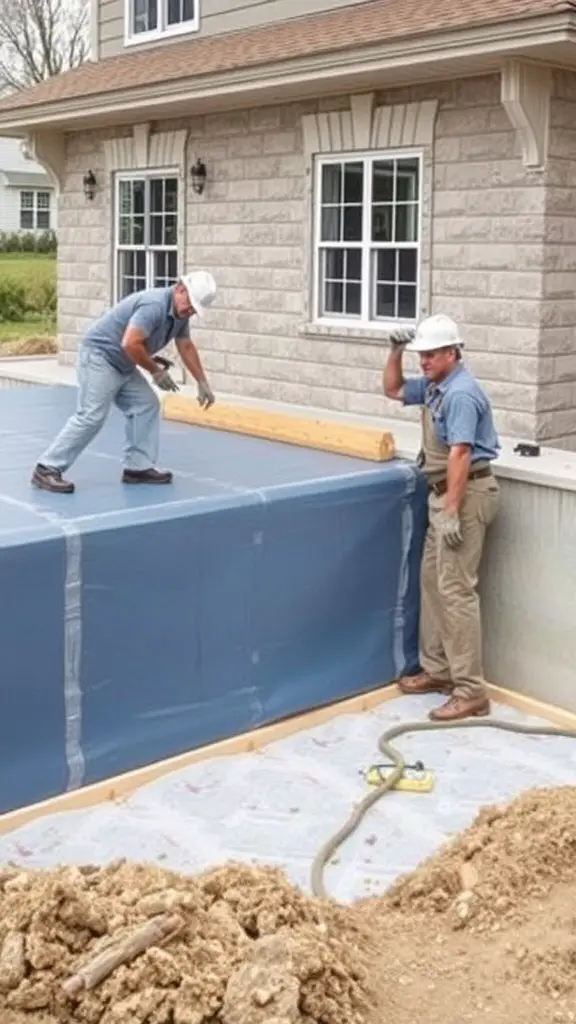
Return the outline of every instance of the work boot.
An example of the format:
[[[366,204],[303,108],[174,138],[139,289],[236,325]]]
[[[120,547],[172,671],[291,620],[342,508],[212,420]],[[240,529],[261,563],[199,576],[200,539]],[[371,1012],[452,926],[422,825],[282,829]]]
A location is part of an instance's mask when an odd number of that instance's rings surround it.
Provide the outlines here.
[[[453,685],[448,681],[438,680],[431,678],[427,672],[422,672],[414,676],[405,676],[398,680],[398,686],[402,693],[408,695],[416,695],[432,693],[450,693]]]
[[[124,469],[122,480],[123,483],[134,484],[144,483],[145,484],[171,484],[173,477],[172,471],[160,471],[153,468],[145,470],[140,470]]]
[[[429,715],[430,720],[440,722],[457,720],[488,715],[490,712],[490,702],[488,697],[484,696],[473,698],[468,698],[454,695],[443,705],[431,711]]]
[[[34,469],[31,481],[32,485],[38,488],[55,493],[73,493],[75,489],[74,483],[63,479],[61,471],[52,467],[45,466],[39,463]]]

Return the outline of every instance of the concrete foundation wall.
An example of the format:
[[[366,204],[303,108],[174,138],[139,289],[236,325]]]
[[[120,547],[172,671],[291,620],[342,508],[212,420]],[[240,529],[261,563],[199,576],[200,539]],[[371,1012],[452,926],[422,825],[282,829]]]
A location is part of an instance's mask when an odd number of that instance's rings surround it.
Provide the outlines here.
[[[533,485],[501,476],[502,504],[500,513],[489,534],[481,576],[486,677],[492,682],[576,712],[576,634],[573,621],[576,604],[576,544],[574,538],[574,523],[576,515],[576,491]]]

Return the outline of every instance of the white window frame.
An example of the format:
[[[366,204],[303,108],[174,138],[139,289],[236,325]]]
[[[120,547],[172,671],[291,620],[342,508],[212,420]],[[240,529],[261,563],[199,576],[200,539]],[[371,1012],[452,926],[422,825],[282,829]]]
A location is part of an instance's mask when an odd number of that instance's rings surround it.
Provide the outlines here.
[[[199,11],[201,0],[195,0],[195,18],[173,25],[168,25],[168,0],[157,0],[158,6],[158,27],[153,30],[138,33],[134,31],[134,0],[125,0],[125,13],[124,42],[125,46],[134,46],[146,43],[198,32],[200,20]]]
[[[49,189],[43,188],[21,188],[19,190],[19,222],[21,231],[50,231],[52,226],[52,195]],[[33,223],[31,227],[27,228],[22,226],[22,212],[31,212]],[[38,213],[48,214],[48,225],[43,227],[38,226]],[[29,208],[22,205],[22,198],[24,194],[33,196],[32,204]],[[48,196],[48,206],[39,206],[39,195]]]
[[[359,329],[387,332],[391,327],[414,326],[417,320],[421,303],[423,194],[423,153],[421,149],[405,148],[398,150],[378,150],[341,152],[333,154],[318,154],[315,158],[313,213],[313,254],[312,322],[321,326]],[[417,159],[419,167],[419,186],[417,224],[417,241],[412,243],[371,242],[371,173],[365,173],[374,162],[394,160]],[[362,244],[349,241],[321,243],[321,201],[322,169],[325,165],[360,161],[364,162],[362,224]],[[372,278],[372,264],[371,253],[380,249],[399,248],[416,249],[416,313],[413,319],[376,317],[370,319]],[[347,313],[322,315],[322,306],[320,270],[320,252],[322,248],[360,248],[363,254],[363,268],[367,268],[361,282],[361,312],[359,316]]]
[[[182,235],[182,219],[184,215],[180,174],[176,168],[155,169],[153,171],[144,169],[116,173],[114,182],[113,237],[114,250],[113,255],[113,284],[112,293],[116,302],[119,297],[119,272],[120,262],[119,257],[120,251],[144,251],[146,255],[146,272],[147,288],[153,287],[153,255],[157,252],[177,252],[177,273],[181,273],[182,247],[181,243]],[[174,177],[178,182],[177,241],[176,246],[158,245],[151,246],[146,239],[146,224],[144,245],[132,245],[120,244],[120,183],[125,181],[165,179]]]

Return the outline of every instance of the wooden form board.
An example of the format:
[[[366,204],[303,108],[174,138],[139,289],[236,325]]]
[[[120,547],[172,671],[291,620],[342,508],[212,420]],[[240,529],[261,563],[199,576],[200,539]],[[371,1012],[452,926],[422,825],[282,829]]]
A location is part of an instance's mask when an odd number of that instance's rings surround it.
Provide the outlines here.
[[[0,816],[0,835],[7,834],[38,818],[59,813],[80,810],[108,801],[121,801],[140,787],[168,774],[209,758],[230,756],[254,751],[299,731],[310,729],[345,714],[357,714],[371,710],[402,695],[395,683],[380,688],[249,732],[172,757],[115,777],[5,814]],[[576,713],[542,702],[519,693],[490,684],[488,688],[491,699],[575,733],[576,741]]]
[[[300,416],[246,406],[235,406],[217,403],[208,410],[202,410],[194,398],[183,395],[169,395],[162,402],[164,419],[285,443],[337,453],[380,463],[389,461],[397,456],[393,434],[373,428],[341,422]]]

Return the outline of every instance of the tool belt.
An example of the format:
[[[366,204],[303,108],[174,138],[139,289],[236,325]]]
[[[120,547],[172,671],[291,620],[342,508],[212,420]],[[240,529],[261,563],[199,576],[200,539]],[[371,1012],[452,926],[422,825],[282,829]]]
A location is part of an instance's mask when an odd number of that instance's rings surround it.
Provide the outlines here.
[[[442,479],[442,480],[434,482],[429,482],[429,490],[433,492],[436,496],[441,496],[445,494],[447,490],[448,482],[446,478]],[[492,469],[490,466],[486,466],[477,470],[472,470],[468,476],[468,480],[472,480],[486,478],[492,476]]]

